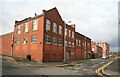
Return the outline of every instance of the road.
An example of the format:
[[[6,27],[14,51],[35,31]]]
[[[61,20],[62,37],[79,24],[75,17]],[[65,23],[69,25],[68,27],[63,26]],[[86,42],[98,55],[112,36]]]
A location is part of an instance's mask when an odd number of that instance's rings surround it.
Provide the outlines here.
[[[90,77],[88,76],[92,75],[90,76],[97,75],[95,72],[95,70],[99,68],[110,61],[113,61],[111,60],[115,61],[117,59],[90,59],[92,60],[87,60],[83,61],[83,60],[81,61],[77,64],[73,66],[59,67],[34,67],[21,65],[8,62],[4,60],[2,60],[2,75],[45,75],[43,76],[50,75],[80,75],[80,76],[84,75]]]

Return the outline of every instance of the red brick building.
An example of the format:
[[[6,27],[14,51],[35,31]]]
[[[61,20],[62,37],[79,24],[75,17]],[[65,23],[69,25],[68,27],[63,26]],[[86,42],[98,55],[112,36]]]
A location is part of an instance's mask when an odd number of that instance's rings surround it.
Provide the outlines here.
[[[109,54],[109,44],[106,42],[100,42],[102,43],[98,43],[96,44],[103,48],[103,56],[108,56]]]
[[[39,15],[35,14],[35,17],[30,17],[20,21],[15,21],[14,32],[14,38],[13,49],[13,53],[11,53],[13,56],[21,58],[25,58],[25,60],[28,56],[31,57],[31,60],[38,61],[61,61],[66,60],[64,61],[70,60],[86,58],[91,58],[91,39],[79,33],[75,32],[75,25],[69,25],[64,22],[61,17],[57,9],[55,8],[48,10],[43,10],[43,14]]]
[[[0,36],[0,54],[11,56],[12,44],[12,38],[13,32],[11,32]]]
[[[91,45],[92,51],[94,55],[94,58],[102,58],[103,52],[103,48],[97,45],[95,41],[94,43],[92,40]]]

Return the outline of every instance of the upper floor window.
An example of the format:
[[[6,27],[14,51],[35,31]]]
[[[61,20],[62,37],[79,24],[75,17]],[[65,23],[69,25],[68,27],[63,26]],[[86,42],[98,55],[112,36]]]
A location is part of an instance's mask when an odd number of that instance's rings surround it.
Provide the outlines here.
[[[32,36],[32,43],[37,43],[37,36]]]
[[[71,37],[71,30],[69,30],[69,37]]]
[[[17,28],[17,34],[20,34],[21,32],[21,26],[20,24]]]
[[[24,28],[24,32],[28,32],[28,23],[25,23]]]
[[[65,36],[67,36],[67,28],[65,28]]]
[[[67,41],[65,41],[65,46],[67,46]]]
[[[88,45],[88,48],[90,48],[90,43],[86,44]]]
[[[81,41],[79,39],[79,46],[81,46]]]
[[[85,45],[85,41],[83,41],[82,44]]]
[[[54,21],[53,24],[53,32],[57,33],[57,25]]]
[[[78,47],[78,39],[76,39],[76,44]]]
[[[72,47],[74,47],[74,41],[72,44]]]
[[[59,39],[59,45],[62,45],[62,39]]]
[[[46,19],[46,30],[50,30],[50,22],[51,24],[50,20]]]
[[[46,43],[50,43],[50,36],[45,35],[47,36],[45,36],[45,41]]]
[[[71,47],[71,42],[69,42],[69,47]]]
[[[17,39],[17,40],[16,44],[20,44],[20,39]]]
[[[59,34],[62,34],[62,27],[63,26],[59,25]]]
[[[74,56],[74,52],[72,50],[71,52],[71,56]]]
[[[27,44],[27,37],[24,37],[23,40],[23,44]]]
[[[72,38],[74,38],[74,31],[72,31]]]
[[[33,23],[33,30],[38,30],[38,20],[34,20]]]
[[[57,38],[55,37],[53,37],[53,44],[57,44]]]

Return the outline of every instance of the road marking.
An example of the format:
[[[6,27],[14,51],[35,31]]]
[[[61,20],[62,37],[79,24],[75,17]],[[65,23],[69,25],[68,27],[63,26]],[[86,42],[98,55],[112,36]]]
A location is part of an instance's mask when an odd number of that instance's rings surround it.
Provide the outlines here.
[[[104,75],[99,72],[107,66],[109,65],[114,61],[110,61],[110,62],[99,68],[94,72],[98,73],[96,74],[104,77],[105,77],[107,76],[102,76]]]
[[[56,67],[67,66],[71,66],[72,64],[72,66],[76,64],[77,63],[73,63],[73,62],[69,64],[57,65],[38,65],[26,64],[19,62],[8,60],[6,60],[6,61],[17,64],[29,66],[34,66],[47,67]]]

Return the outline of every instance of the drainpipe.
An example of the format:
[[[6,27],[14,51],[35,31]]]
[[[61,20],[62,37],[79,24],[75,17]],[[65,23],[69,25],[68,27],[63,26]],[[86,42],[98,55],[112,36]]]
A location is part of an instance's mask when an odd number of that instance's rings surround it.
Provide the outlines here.
[[[12,39],[11,50],[11,56],[13,56],[13,48],[14,38],[14,34],[12,35]]]
[[[65,50],[66,52],[65,40],[66,42],[65,31],[66,25],[64,21],[64,28],[65,26],[64,31],[64,63],[66,60],[66,55]]]

